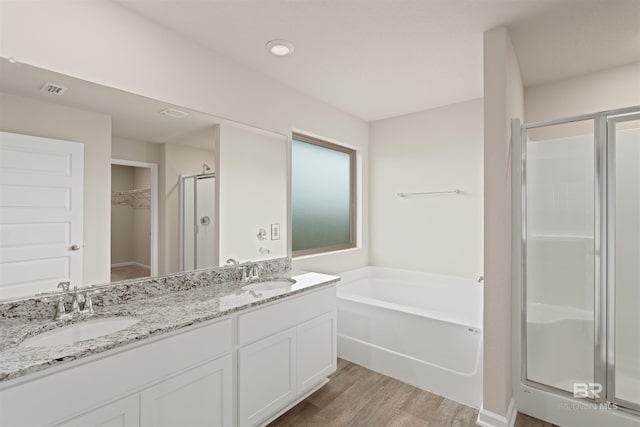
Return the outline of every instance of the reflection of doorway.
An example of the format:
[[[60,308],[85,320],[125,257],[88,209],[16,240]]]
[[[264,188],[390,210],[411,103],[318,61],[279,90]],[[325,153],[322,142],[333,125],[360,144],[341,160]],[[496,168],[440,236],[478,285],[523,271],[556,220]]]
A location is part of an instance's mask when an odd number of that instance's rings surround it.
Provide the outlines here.
[[[157,164],[115,159],[112,161],[111,188],[111,281],[117,281],[158,275],[157,256]]]

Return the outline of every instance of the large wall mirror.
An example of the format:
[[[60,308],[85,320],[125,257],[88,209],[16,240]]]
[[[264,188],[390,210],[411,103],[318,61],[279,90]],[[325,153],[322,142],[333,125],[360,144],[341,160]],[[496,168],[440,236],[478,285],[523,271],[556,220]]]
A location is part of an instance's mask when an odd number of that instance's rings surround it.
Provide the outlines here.
[[[231,258],[243,262],[289,256],[288,207],[289,142],[287,136],[240,124],[199,112],[22,64],[14,64],[2,58],[0,68],[0,300],[55,290],[57,282],[70,280],[73,285],[84,286],[219,266]]]

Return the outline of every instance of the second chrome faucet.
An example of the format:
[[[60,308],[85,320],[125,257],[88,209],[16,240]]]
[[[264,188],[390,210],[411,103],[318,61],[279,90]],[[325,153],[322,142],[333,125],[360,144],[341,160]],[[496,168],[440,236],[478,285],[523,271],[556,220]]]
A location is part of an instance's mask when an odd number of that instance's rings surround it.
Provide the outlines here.
[[[250,262],[240,264],[237,260],[233,259],[229,259],[225,262],[228,264],[237,267],[241,272],[240,283],[245,284],[253,281],[257,281],[261,278],[259,276],[261,267],[259,264]]]
[[[75,285],[73,292],[73,296],[71,304],[71,308],[69,312],[66,311],[64,303],[64,295],[59,298],[54,320],[67,319],[79,314],[90,315],[94,313],[93,302],[89,293],[82,294],[78,293],[78,289]],[[63,289],[63,292],[69,292],[70,282],[59,282],[58,287]]]

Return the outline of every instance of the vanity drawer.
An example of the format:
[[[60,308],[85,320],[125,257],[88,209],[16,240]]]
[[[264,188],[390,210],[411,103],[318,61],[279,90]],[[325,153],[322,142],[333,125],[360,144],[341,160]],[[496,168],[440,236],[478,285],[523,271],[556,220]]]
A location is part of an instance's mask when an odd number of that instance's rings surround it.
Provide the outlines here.
[[[238,319],[238,337],[239,345],[244,345],[281,331],[328,312],[336,309],[336,287],[333,285],[321,290],[286,299],[275,304],[240,315]]]

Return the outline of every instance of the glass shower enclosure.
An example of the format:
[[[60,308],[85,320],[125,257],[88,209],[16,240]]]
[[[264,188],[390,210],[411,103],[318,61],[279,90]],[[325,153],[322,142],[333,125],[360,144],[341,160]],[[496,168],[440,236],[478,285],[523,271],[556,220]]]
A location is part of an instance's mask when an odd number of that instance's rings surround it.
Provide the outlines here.
[[[180,180],[180,190],[181,194],[180,201],[180,258],[181,272],[218,266],[216,220],[216,202],[215,173],[203,173],[198,175],[182,176]]]
[[[521,382],[532,388],[602,405],[600,408],[619,409],[640,416],[640,107],[624,109],[544,122],[520,125],[521,184],[520,253],[520,308]]]

